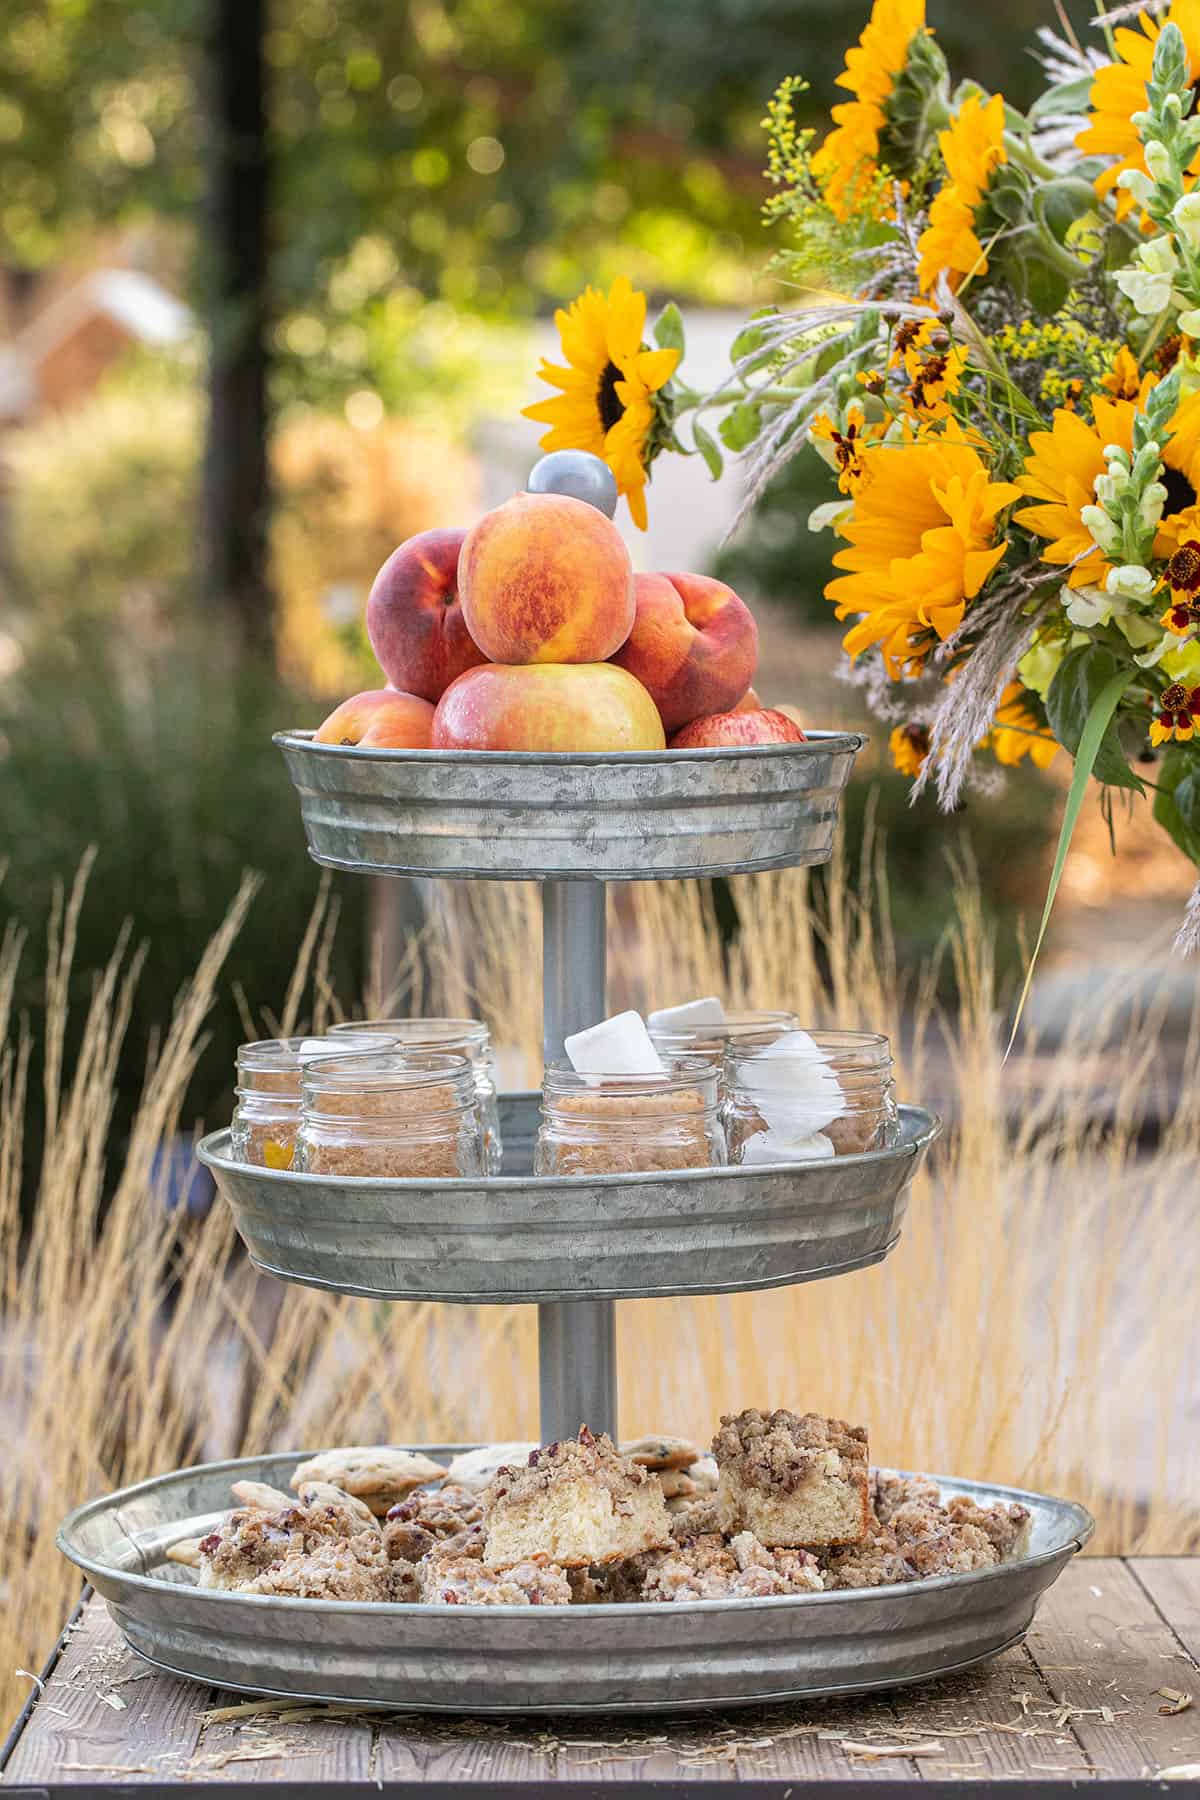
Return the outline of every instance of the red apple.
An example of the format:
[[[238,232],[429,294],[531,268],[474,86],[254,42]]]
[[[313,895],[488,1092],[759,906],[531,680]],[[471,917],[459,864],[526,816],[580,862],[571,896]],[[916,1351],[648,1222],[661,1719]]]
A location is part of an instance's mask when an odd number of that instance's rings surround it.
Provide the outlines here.
[[[805,741],[805,733],[780,711],[767,709],[748,712],[733,711],[694,720],[670,739],[668,745],[669,749],[690,749],[708,747],[738,747],[750,745],[796,743]]]
[[[418,534],[400,545],[380,568],[367,601],[366,628],[375,654],[392,687],[435,703],[458,674],[487,660],[468,632],[459,599],[457,579],[460,549],[466,534],[462,529],[437,529]]]
[[[435,748],[580,752],[662,750],[666,739],[654,702],[636,679],[609,662],[589,664],[488,665],[465,673],[446,691],[435,712],[432,741]]]
[[[434,708],[428,701],[416,695],[384,689],[363,692],[344,701],[329,715],[314,735],[314,742],[382,748],[424,749],[430,747]]]
[[[637,575],[635,579],[636,616],[628,639],[612,660],[643,682],[658,706],[668,734],[696,719],[732,710],[746,693],[755,672],[758,655],[757,629],[750,611],[728,585],[705,576],[681,573]]]

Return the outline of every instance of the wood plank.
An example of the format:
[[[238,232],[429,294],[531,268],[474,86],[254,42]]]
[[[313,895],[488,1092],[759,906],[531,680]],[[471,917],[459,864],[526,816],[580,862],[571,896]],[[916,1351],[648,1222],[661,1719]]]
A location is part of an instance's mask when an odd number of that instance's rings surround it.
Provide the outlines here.
[[[1130,1569],[1117,1559],[1076,1558],[1042,1600],[1028,1645],[1054,1699],[1069,1710],[1070,1724],[1097,1774],[1104,1778],[1152,1776],[1163,1767],[1200,1761],[1200,1708],[1169,1717],[1158,1710],[1169,1703],[1155,1690],[1163,1686],[1184,1690],[1179,1639],[1167,1625]]]
[[[1200,1708],[1200,1683],[1187,1678],[1200,1671],[1200,1556],[1168,1558],[1139,1558],[1129,1564],[1132,1573],[1183,1646],[1179,1661],[1181,1680],[1169,1680],[1167,1684],[1193,1693],[1196,1705]]]
[[[124,1645],[100,1598],[93,1595],[11,1757],[4,1778],[7,1783],[97,1783],[129,1776],[133,1780],[168,1779],[187,1761],[200,1735],[200,1714],[210,1698],[208,1689],[153,1672]]]
[[[256,1703],[239,1694],[215,1694],[214,1710],[238,1707],[238,1717],[204,1721],[198,1745],[179,1775],[181,1779],[243,1783],[291,1781],[332,1782],[367,1781],[371,1775],[375,1719],[371,1712],[301,1703],[267,1703],[266,1710],[252,1711]]]

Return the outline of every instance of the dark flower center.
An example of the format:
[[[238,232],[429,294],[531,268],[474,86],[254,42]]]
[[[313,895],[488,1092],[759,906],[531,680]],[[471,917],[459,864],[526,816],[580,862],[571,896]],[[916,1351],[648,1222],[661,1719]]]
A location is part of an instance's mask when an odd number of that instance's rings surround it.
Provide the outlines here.
[[[1175,551],[1167,565],[1167,579],[1172,589],[1194,592],[1200,589],[1200,542],[1188,540]]]
[[[1189,479],[1181,472],[1167,466],[1159,478],[1168,491],[1163,512],[1168,515],[1174,514],[1196,504],[1197,496],[1195,488]]]
[[[616,384],[624,378],[621,370],[610,360],[602,372],[597,392],[597,402],[600,419],[606,432],[619,422],[626,410],[616,391]]]
[[[1188,702],[1188,696],[1187,691],[1181,683],[1169,685],[1162,693],[1160,702],[1163,713],[1172,713],[1186,709]]]

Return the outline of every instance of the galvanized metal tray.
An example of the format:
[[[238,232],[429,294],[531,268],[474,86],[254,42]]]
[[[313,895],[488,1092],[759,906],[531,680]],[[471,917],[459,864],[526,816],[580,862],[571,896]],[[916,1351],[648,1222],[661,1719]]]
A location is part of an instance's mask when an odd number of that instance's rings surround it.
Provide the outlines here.
[[[839,801],[864,737],[855,733],[811,732],[804,744],[646,753],[590,754],[380,750],[314,743],[308,732],[284,732],[275,736],[298,792],[310,852],[317,862],[347,871],[474,878],[545,880],[588,877],[610,880],[685,878],[826,862],[831,854]]]
[[[633,1175],[532,1177],[538,1094],[501,1096],[504,1165],[517,1173],[494,1178],[429,1181],[298,1174],[234,1161],[227,1129],[204,1138],[197,1153],[213,1171],[253,1261],[267,1272],[305,1284],[368,1297],[480,1303],[567,1301],[730,1292],[793,1284],[859,1269],[881,1260],[896,1243],[913,1178],[941,1125],[933,1114],[913,1106],[900,1108],[900,1142],[886,1150],[810,1163]]]
[[[89,1576],[133,1649],[161,1668],[219,1687],[252,1693],[324,1699],[399,1710],[477,1713],[607,1713],[691,1709],[870,1691],[956,1672],[1021,1640],[1032,1620],[1039,1597],[1091,1535],[1094,1521],[1081,1505],[1010,1488],[937,1477],[944,1493],[1023,1502],[1034,1515],[1029,1555],[994,1568],[899,1587],[748,1600],[573,1607],[373,1605],[243,1595],[197,1588],[191,1573],[164,1560],[169,1544],[206,1533],[230,1504],[229,1482],[243,1476],[286,1486],[300,1452],[211,1465],[169,1474],[82,1506],[65,1520],[57,1539],[61,1550]],[[430,1454],[446,1459],[451,1447],[432,1447]]]

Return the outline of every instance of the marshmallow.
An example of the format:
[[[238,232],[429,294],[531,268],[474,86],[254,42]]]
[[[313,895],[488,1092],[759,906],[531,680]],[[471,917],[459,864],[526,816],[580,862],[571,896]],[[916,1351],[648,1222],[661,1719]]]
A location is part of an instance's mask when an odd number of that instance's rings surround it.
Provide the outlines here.
[[[366,1052],[382,1052],[396,1047],[396,1039],[381,1031],[371,1031],[365,1028],[361,1031],[346,1031],[322,1037],[305,1038],[301,1043],[298,1052],[299,1059],[303,1064],[316,1059],[345,1056]]]
[[[725,1022],[725,1010],[718,996],[707,996],[680,1005],[650,1012],[647,1022],[650,1030],[664,1033],[689,1030],[701,1026],[720,1025]]]
[[[788,1140],[806,1139],[846,1113],[846,1101],[835,1072],[829,1067],[826,1056],[807,1032],[795,1031],[785,1033],[746,1061],[739,1073],[753,1103],[769,1128]]]
[[[641,1015],[631,1009],[566,1038],[563,1049],[576,1073],[594,1075],[617,1074],[642,1075],[663,1075],[664,1065],[653,1045]]]
[[[747,1139],[742,1147],[742,1165],[803,1162],[829,1159],[835,1155],[834,1145],[828,1137],[818,1132],[806,1136],[789,1139],[773,1130],[769,1129]]]

